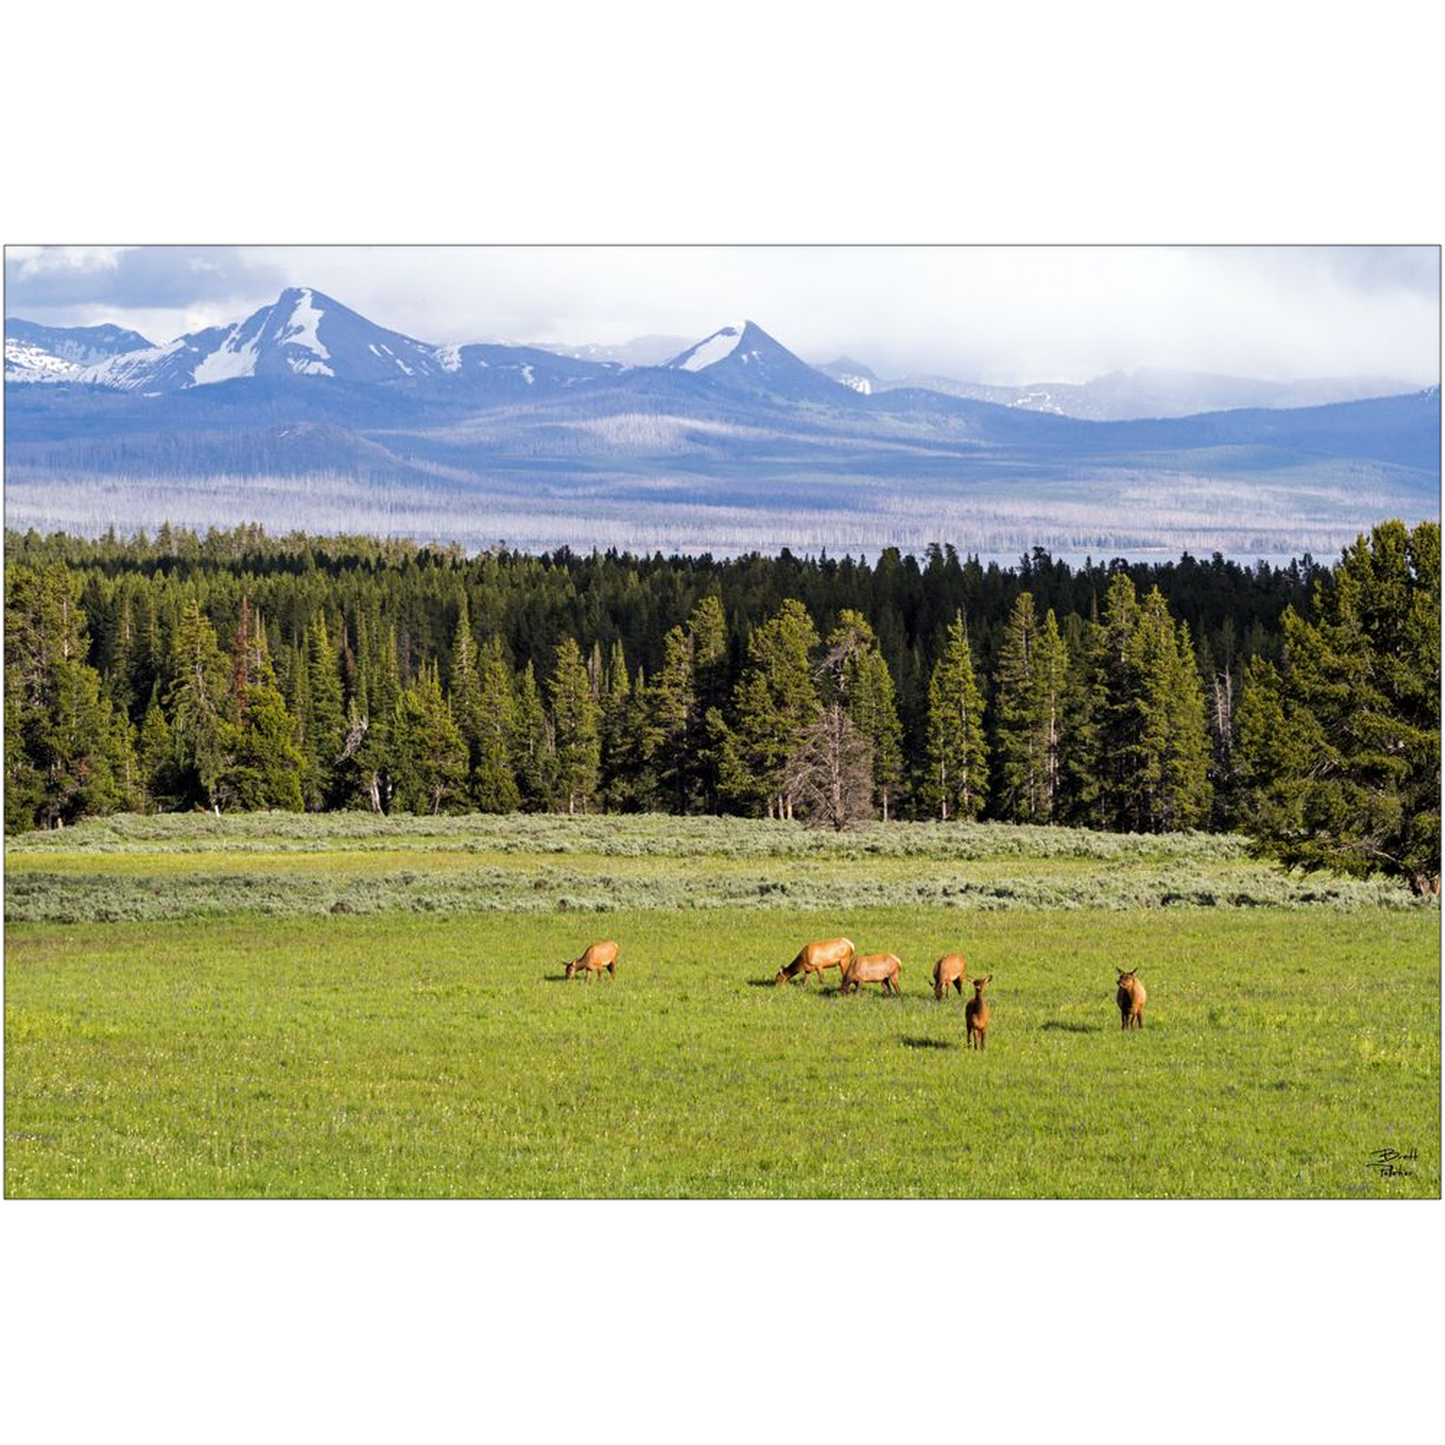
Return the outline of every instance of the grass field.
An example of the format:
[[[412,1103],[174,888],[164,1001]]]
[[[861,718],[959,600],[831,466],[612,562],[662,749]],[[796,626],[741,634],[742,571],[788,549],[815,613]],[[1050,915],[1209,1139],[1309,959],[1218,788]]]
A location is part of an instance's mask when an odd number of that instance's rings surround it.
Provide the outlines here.
[[[1439,910],[1383,885],[1285,876],[1249,859],[1236,839],[1123,839],[1064,830],[892,826],[842,836],[733,820],[118,819],[7,846],[5,1187],[8,1196],[1230,1196],[1439,1197]],[[904,959],[903,998],[836,997],[836,982],[772,988],[772,975],[807,939],[839,933]],[[956,948],[994,978],[988,1050],[963,1048],[962,1000],[933,1001],[927,977],[936,956]],[[563,982],[560,963],[603,935],[622,943],[619,981]],[[1150,991],[1145,1031],[1121,1034],[1113,1001],[1114,966],[1139,966]],[[1383,1175],[1370,1161],[1379,1149],[1417,1150],[1406,1175]]]

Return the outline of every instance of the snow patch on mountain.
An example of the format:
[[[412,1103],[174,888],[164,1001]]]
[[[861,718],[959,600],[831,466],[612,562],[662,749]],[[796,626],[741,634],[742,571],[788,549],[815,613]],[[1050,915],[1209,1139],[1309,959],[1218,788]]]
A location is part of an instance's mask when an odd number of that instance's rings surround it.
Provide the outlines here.
[[[40,383],[69,379],[79,374],[82,369],[78,364],[53,354],[39,346],[7,338],[4,344],[4,375],[6,380],[28,383]]]
[[[318,326],[323,313],[314,303],[314,293],[308,288],[303,288],[292,312],[290,319],[276,335],[280,344],[301,346],[313,351],[322,362],[330,359],[330,353],[320,340]],[[293,369],[300,370],[305,369],[293,361]],[[324,374],[332,374],[328,367]]]
[[[728,358],[736,350],[742,339],[745,326],[726,326],[676,356],[666,364],[670,367],[695,373]]]
[[[182,337],[162,345],[123,353],[84,369],[76,378],[78,382],[126,390],[137,390],[153,381],[161,370],[169,367],[171,360],[188,349],[197,349],[197,356],[204,354],[194,346],[190,338]]]
[[[253,336],[248,342],[242,342],[233,331],[221,346],[203,359],[193,372],[192,385],[207,385],[255,374],[259,337]]]

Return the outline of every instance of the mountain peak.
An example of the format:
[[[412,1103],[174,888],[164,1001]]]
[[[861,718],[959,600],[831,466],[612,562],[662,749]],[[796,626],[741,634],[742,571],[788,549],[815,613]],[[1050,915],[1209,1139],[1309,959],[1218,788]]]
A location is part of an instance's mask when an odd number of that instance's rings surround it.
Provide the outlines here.
[[[725,326],[668,361],[666,367],[704,374],[713,383],[737,391],[793,401],[806,400],[838,404],[849,400],[849,390],[801,360],[756,323],[748,320]]]

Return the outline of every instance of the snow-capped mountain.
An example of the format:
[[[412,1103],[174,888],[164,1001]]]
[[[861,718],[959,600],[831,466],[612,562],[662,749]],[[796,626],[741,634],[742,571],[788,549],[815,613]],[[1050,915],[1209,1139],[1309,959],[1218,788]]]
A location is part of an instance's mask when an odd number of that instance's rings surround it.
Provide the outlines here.
[[[165,345],[113,356],[83,371],[75,380],[131,391],[151,392],[186,389],[246,377],[321,376],[364,382],[439,375],[444,369],[434,347],[381,327],[310,287],[283,290],[278,300],[231,327],[214,327],[175,339]]]
[[[944,537],[1004,549],[1037,544],[1100,552],[1161,545],[1250,554],[1329,549],[1384,515],[1438,515],[1439,390],[1304,409],[1236,409],[1162,420],[1092,420],[1057,414],[1084,402],[1136,407],[1148,397],[1253,397],[1210,380],[1136,374],[1130,387],[1106,377],[1086,388],[973,388],[979,397],[882,379],[849,356],[815,369],[749,320],[725,326],[652,366],[497,342],[438,346],[378,326],[315,289],[297,287],[247,318],[153,346],[134,333],[92,334],[7,321],[6,383],[6,419],[7,522],[42,528],[234,523],[392,531],[465,541],[718,547],[921,544]]]
[[[48,327],[13,317],[5,321],[5,380],[22,382],[70,380],[86,367],[121,353],[150,347],[152,343],[138,333],[111,325],[68,328]]]
[[[814,401],[843,405],[849,400],[849,389],[807,364],[750,320],[722,328],[670,359],[666,364],[669,369],[701,374],[714,384],[735,391],[793,402]]]

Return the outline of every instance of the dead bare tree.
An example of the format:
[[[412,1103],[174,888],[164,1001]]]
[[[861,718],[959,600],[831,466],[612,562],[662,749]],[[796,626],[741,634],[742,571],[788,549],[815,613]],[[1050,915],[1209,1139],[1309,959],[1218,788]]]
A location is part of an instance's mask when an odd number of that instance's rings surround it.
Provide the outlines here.
[[[873,817],[873,760],[871,743],[853,724],[839,699],[827,704],[819,720],[806,730],[783,770],[786,790],[793,797],[796,814],[808,822],[830,825],[837,831]]]

